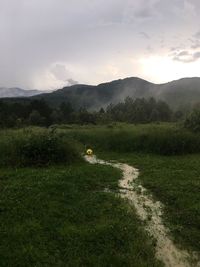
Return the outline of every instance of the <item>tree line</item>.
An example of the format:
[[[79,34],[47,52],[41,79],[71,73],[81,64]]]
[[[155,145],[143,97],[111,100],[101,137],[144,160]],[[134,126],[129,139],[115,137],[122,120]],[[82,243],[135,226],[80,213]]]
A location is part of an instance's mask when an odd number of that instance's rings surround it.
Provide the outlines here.
[[[117,104],[110,104],[106,109],[102,108],[98,111],[89,111],[83,107],[79,109],[74,109],[71,103],[63,103],[57,107],[53,107],[47,104],[43,99],[39,100],[33,100],[22,103],[17,102],[13,103],[12,102],[0,101],[0,128],[27,126],[29,125],[44,126],[49,126],[53,124],[70,124],[74,123],[81,124],[100,124],[114,122],[142,123],[157,122],[163,122],[175,120],[182,115],[174,113],[165,101],[157,101],[153,98],[147,99],[134,99],[127,97],[124,101]]]

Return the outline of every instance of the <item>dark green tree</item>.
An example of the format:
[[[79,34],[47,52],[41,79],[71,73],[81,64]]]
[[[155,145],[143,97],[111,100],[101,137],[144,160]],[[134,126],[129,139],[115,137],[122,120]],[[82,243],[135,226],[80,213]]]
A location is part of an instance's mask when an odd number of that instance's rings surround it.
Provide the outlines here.
[[[41,116],[39,112],[36,110],[34,110],[30,113],[29,118],[29,123],[32,125],[40,126],[44,126],[45,124],[45,118]]]
[[[189,129],[195,132],[200,132],[200,109],[194,109],[189,115],[186,119],[184,123],[185,128]]]
[[[63,104],[62,102],[59,108],[63,118],[64,123],[65,122],[70,122],[71,120],[71,116],[74,111],[72,106],[71,103],[68,102],[68,103],[63,102]]]

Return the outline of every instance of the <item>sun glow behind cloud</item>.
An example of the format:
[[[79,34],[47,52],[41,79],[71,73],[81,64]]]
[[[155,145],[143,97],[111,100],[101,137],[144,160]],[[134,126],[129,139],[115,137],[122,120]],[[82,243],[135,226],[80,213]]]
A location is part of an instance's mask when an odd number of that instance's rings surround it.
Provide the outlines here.
[[[199,60],[194,62],[186,63],[179,62],[174,60],[168,56],[159,56],[155,55],[154,57],[153,55],[149,57],[142,58],[138,61],[140,61],[143,77],[153,82],[160,83],[164,83],[173,80],[185,77],[189,77],[200,76],[200,62]]]
[[[44,70],[37,73],[34,78],[34,82],[33,87],[36,88],[50,89],[61,88],[65,86],[72,85],[76,83],[76,78],[78,75],[80,83],[99,84],[99,83],[108,81],[127,77],[136,76],[147,80],[154,83],[163,83],[185,77],[189,77],[200,76],[200,60],[193,62],[189,62],[185,63],[174,60],[171,56],[167,55],[152,55],[151,56],[128,58],[129,57],[123,58],[125,59],[120,58],[113,63],[109,62],[102,64],[95,68],[85,68],[84,65],[71,64],[64,62],[58,62],[51,64],[49,68]],[[71,77],[71,79],[64,79],[65,75],[67,77]]]

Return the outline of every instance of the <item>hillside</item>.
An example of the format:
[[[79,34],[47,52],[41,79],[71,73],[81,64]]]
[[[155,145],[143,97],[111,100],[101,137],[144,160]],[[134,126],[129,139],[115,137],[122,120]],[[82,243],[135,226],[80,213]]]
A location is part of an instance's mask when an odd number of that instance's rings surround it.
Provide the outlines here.
[[[79,107],[85,107],[91,109],[97,109],[101,107],[105,107],[111,103],[117,103],[124,100],[128,95],[135,98],[150,97],[153,86],[153,84],[139,78],[128,78],[118,80],[106,83],[103,83],[96,86],[86,85],[74,85],[69,87],[65,87],[52,93],[38,96],[33,98],[44,98],[49,104],[57,105],[64,101],[67,102],[71,102],[74,106]]]
[[[88,109],[93,110],[108,106],[111,103],[115,104],[124,100],[128,96],[135,98],[148,98],[153,97],[158,100],[165,100],[173,109],[188,108],[195,104],[200,102],[200,78],[185,78],[167,83],[163,84],[155,84],[136,77],[128,78],[100,84],[96,86],[80,84],[71,86],[49,93],[41,93],[40,91],[32,90],[34,91],[22,90],[25,94],[17,95],[17,99],[13,96],[9,95],[6,101],[17,102],[22,102],[42,98],[49,104],[53,106],[57,106],[64,102],[70,102],[75,108],[84,107]],[[38,92],[38,95],[32,95]]]
[[[77,107],[84,106],[90,109],[97,109],[103,106],[104,107],[112,103],[117,103],[124,100],[128,96],[135,98],[145,98],[154,97],[154,98],[166,101],[172,108],[178,108],[181,106],[190,106],[200,101],[200,78],[185,78],[167,83],[163,84],[154,84],[147,81],[139,78],[133,77],[100,84],[96,86],[86,85],[75,85],[58,90],[51,93],[42,94],[33,98],[44,98],[49,104],[57,105],[64,101],[73,103],[73,105]]]

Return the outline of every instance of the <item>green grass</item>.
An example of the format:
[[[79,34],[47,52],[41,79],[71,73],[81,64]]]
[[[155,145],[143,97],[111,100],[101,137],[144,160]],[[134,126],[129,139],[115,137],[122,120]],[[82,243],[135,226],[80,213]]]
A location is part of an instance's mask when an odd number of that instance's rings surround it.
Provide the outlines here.
[[[78,141],[87,147],[91,146],[95,148],[100,151],[106,151],[110,152],[112,151],[125,153],[130,152],[138,152],[151,153],[163,155],[174,155],[190,153],[195,153],[200,152],[200,135],[191,132],[174,123],[168,124],[156,124],[138,125],[120,124],[104,126],[91,126],[81,127],[77,128],[75,125],[72,129],[57,129],[67,136],[72,138]]]
[[[91,165],[83,162],[65,166],[54,166],[43,168],[0,169],[0,267],[54,266],[93,266],[133,266],[137,267],[150,266],[163,266],[154,259],[154,243],[143,230],[143,226],[135,215],[135,211],[124,201],[111,192],[104,192],[105,188],[116,191],[119,178],[122,174],[117,170],[107,166]]]
[[[199,154],[183,155],[187,153],[193,153],[200,150],[200,136],[189,132],[174,124],[129,125],[125,124],[114,124],[106,126],[79,126],[75,125],[59,127],[55,126],[48,130],[40,128],[29,128],[17,130],[8,130],[0,131],[0,166],[4,166],[0,171],[0,267],[49,266],[133,266],[137,267],[162,265],[154,259],[154,242],[144,231],[144,225],[140,222],[135,214],[135,210],[123,200],[116,196],[118,180],[121,176],[119,171],[107,166],[92,166],[81,161],[79,155],[87,147],[91,146],[94,152],[107,159],[116,159],[139,168],[141,182],[153,194],[154,198],[159,200],[165,205],[163,218],[177,244],[189,250],[200,251],[200,158]],[[112,192],[104,192],[104,188],[109,188]],[[27,166],[30,168],[15,168],[20,166]],[[160,154],[168,154],[172,156],[164,156]],[[183,154],[177,157],[173,154]],[[80,150],[77,154],[77,145]],[[42,166],[34,169],[33,166]]]
[[[140,176],[139,178],[141,182],[153,195],[156,199],[161,201],[165,205],[164,212],[164,221],[171,231],[176,243],[186,248],[186,249],[200,252],[200,154],[180,156],[161,156],[150,154],[138,154],[102,153],[101,157],[108,159],[116,159],[119,161],[128,163],[140,169]]]

